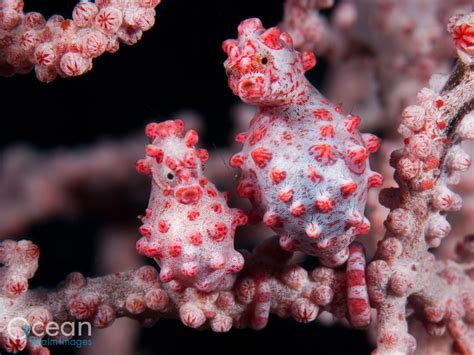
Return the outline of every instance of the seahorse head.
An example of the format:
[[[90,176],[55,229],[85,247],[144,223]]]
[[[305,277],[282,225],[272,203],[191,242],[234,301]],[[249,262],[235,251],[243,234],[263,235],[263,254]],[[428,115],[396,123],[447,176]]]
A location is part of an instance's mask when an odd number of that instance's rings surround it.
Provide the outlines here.
[[[223,44],[223,49],[228,56],[224,64],[228,78],[228,83],[234,94],[238,96],[245,102],[257,105],[276,105],[287,104],[300,94],[305,82],[304,73],[316,65],[316,60],[312,52],[300,53],[294,49],[292,39],[289,34],[280,31],[276,26],[266,30],[259,19],[252,18],[244,21],[238,26],[238,39],[226,40]]]
[[[208,158],[208,152],[204,149],[197,149],[194,147],[199,138],[197,132],[191,129],[184,133],[184,122],[180,120],[170,120],[160,123],[149,123],[146,128],[146,133],[152,142],[146,146],[146,150],[147,158],[137,161],[137,170],[143,174],[152,175],[153,181],[162,191],[164,195],[168,196],[172,195],[179,203],[186,204],[191,204],[198,203],[202,195],[202,188],[200,185],[200,179],[203,178],[203,166]]]

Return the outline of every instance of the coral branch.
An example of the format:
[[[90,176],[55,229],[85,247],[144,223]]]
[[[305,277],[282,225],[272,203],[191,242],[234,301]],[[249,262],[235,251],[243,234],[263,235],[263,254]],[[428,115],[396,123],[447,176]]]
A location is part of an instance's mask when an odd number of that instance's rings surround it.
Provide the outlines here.
[[[345,272],[319,266],[309,273],[299,266],[288,262],[292,254],[281,249],[275,236],[261,244],[252,255],[244,252],[246,259],[246,266],[232,290],[204,293],[192,288],[174,292],[168,284],[160,284],[158,272],[152,266],[145,266],[133,271],[123,272],[96,278],[85,278],[79,273],[72,273],[54,290],[38,289],[11,296],[2,289],[0,301],[3,306],[3,315],[0,325],[3,346],[9,351],[19,351],[25,348],[29,339],[32,350],[39,351],[34,346],[50,322],[90,321],[94,327],[102,328],[108,326],[118,317],[127,317],[139,320],[142,324],[151,325],[161,317],[180,318],[185,325],[195,328],[211,328],[218,333],[230,330],[232,326],[239,328],[250,327],[258,329],[265,325],[270,311],[281,317],[294,317],[297,321],[306,323],[314,320],[321,311],[329,311],[340,319],[346,315],[345,298],[346,277]],[[1,258],[7,264],[1,271],[10,270],[11,260],[17,260],[15,266],[28,268],[31,263],[37,265],[39,255],[38,248],[28,241],[5,241],[0,244],[2,251],[8,251],[9,259]],[[9,324],[14,317],[27,319],[31,329],[27,340],[24,325],[17,320]],[[28,277],[32,276],[33,272],[29,272]]]
[[[34,67],[38,80],[45,82],[52,82],[58,74],[63,77],[77,76],[85,73],[92,68],[92,60],[105,52],[116,52],[119,48],[119,41],[129,45],[135,44],[141,37],[143,32],[148,30],[154,25],[155,9],[161,0],[98,0],[93,3],[86,0],[81,0],[73,11],[72,20],[56,15],[47,20],[39,13],[35,12],[23,13],[24,0],[2,0],[0,7],[0,75],[8,76],[18,73],[28,73]]]
[[[408,332],[407,315],[411,306],[419,318],[423,319],[428,333],[432,335],[442,335],[447,328],[454,340],[457,350],[467,355],[474,347],[472,328],[472,306],[474,302],[474,283],[472,279],[472,261],[457,263],[453,261],[445,262],[435,260],[429,249],[438,247],[442,238],[446,237],[451,228],[445,217],[446,212],[460,210],[462,202],[461,197],[447,187],[459,183],[459,174],[470,166],[470,159],[459,146],[460,141],[473,138],[474,130],[470,113],[474,108],[474,75],[471,68],[460,62],[440,93],[425,88],[418,95],[418,105],[406,107],[399,130],[404,137],[405,148],[392,153],[391,165],[396,168],[395,177],[400,187],[383,191],[379,200],[392,210],[386,220],[387,233],[378,246],[377,259],[368,266],[368,277],[371,299],[378,311],[378,326],[377,353],[413,353],[417,342]],[[452,28],[456,30],[461,18]]]

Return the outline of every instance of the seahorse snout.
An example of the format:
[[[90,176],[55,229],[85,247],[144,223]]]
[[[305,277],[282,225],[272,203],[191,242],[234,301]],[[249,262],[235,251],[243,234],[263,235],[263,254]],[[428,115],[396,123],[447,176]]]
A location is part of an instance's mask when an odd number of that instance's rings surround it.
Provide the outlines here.
[[[202,193],[202,188],[198,185],[191,185],[187,186],[180,187],[176,190],[175,195],[176,199],[181,203],[186,204],[194,203],[200,200]]]

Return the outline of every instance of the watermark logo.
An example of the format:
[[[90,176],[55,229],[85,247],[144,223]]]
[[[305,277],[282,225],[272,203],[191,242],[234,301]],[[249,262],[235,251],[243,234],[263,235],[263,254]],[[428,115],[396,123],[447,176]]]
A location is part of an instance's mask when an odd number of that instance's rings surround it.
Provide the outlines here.
[[[92,341],[90,338],[92,334],[92,327],[91,323],[86,321],[76,323],[67,321],[60,324],[53,321],[49,322],[46,326],[40,321],[36,321],[31,324],[25,317],[15,317],[9,321],[7,328],[7,332],[10,337],[21,341],[28,340],[31,344],[45,346],[54,346],[58,345],[65,346],[71,346],[79,348],[92,345]],[[73,339],[76,337],[89,337],[89,339]]]

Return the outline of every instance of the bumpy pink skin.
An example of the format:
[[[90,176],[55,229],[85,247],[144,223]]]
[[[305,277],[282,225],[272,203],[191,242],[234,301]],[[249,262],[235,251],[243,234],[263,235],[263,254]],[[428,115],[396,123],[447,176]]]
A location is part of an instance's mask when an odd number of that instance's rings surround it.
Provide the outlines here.
[[[379,139],[369,134],[361,135],[357,129],[360,120],[358,116],[341,114],[339,105],[333,106],[305,78],[304,73],[315,65],[316,61],[311,52],[300,53],[293,49],[291,37],[275,28],[265,30],[259,19],[249,19],[239,24],[239,40],[226,40],[222,46],[229,57],[224,64],[229,78],[229,86],[244,102],[256,105],[258,109],[246,132],[238,135],[237,140],[243,144],[242,151],[231,158],[231,165],[242,170],[241,178],[237,190],[239,196],[249,198],[253,204],[252,218],[259,218],[280,235],[280,245],[287,250],[297,250],[320,257],[326,265],[335,266],[345,262],[349,254],[348,246],[357,235],[366,233],[370,227],[369,221],[363,216],[368,188],[382,184],[382,176],[371,171],[367,160],[370,153],[376,151],[379,145]]]
[[[96,0],[95,3],[84,0],[80,1],[73,10],[72,19],[65,19],[59,15],[55,15],[47,20],[39,13],[35,12],[23,13],[23,0],[4,0],[0,6],[0,76],[10,76],[17,73],[26,74],[34,68],[38,79],[44,82],[52,82],[58,75],[65,77],[82,75],[92,68],[92,60],[107,51],[112,53],[117,51],[119,47],[119,41],[129,45],[135,44],[141,37],[143,32],[154,26],[155,8],[162,0]]]
[[[242,269],[244,262],[242,255],[233,249],[235,227],[246,224],[248,218],[241,210],[229,208],[224,194],[217,191],[215,187],[203,174],[203,165],[209,156],[204,149],[195,150],[194,146],[198,140],[198,134],[193,129],[184,133],[184,123],[179,120],[148,124],[146,132],[153,143],[146,147],[147,157],[137,163],[137,168],[140,172],[152,175],[152,188],[150,200],[140,231],[143,236],[137,243],[137,250],[142,254],[155,259],[161,268],[160,277],[163,282],[168,283],[173,290],[180,291],[187,287],[194,287],[201,291],[208,292],[218,289],[226,289],[232,286],[235,280],[236,273]]]

